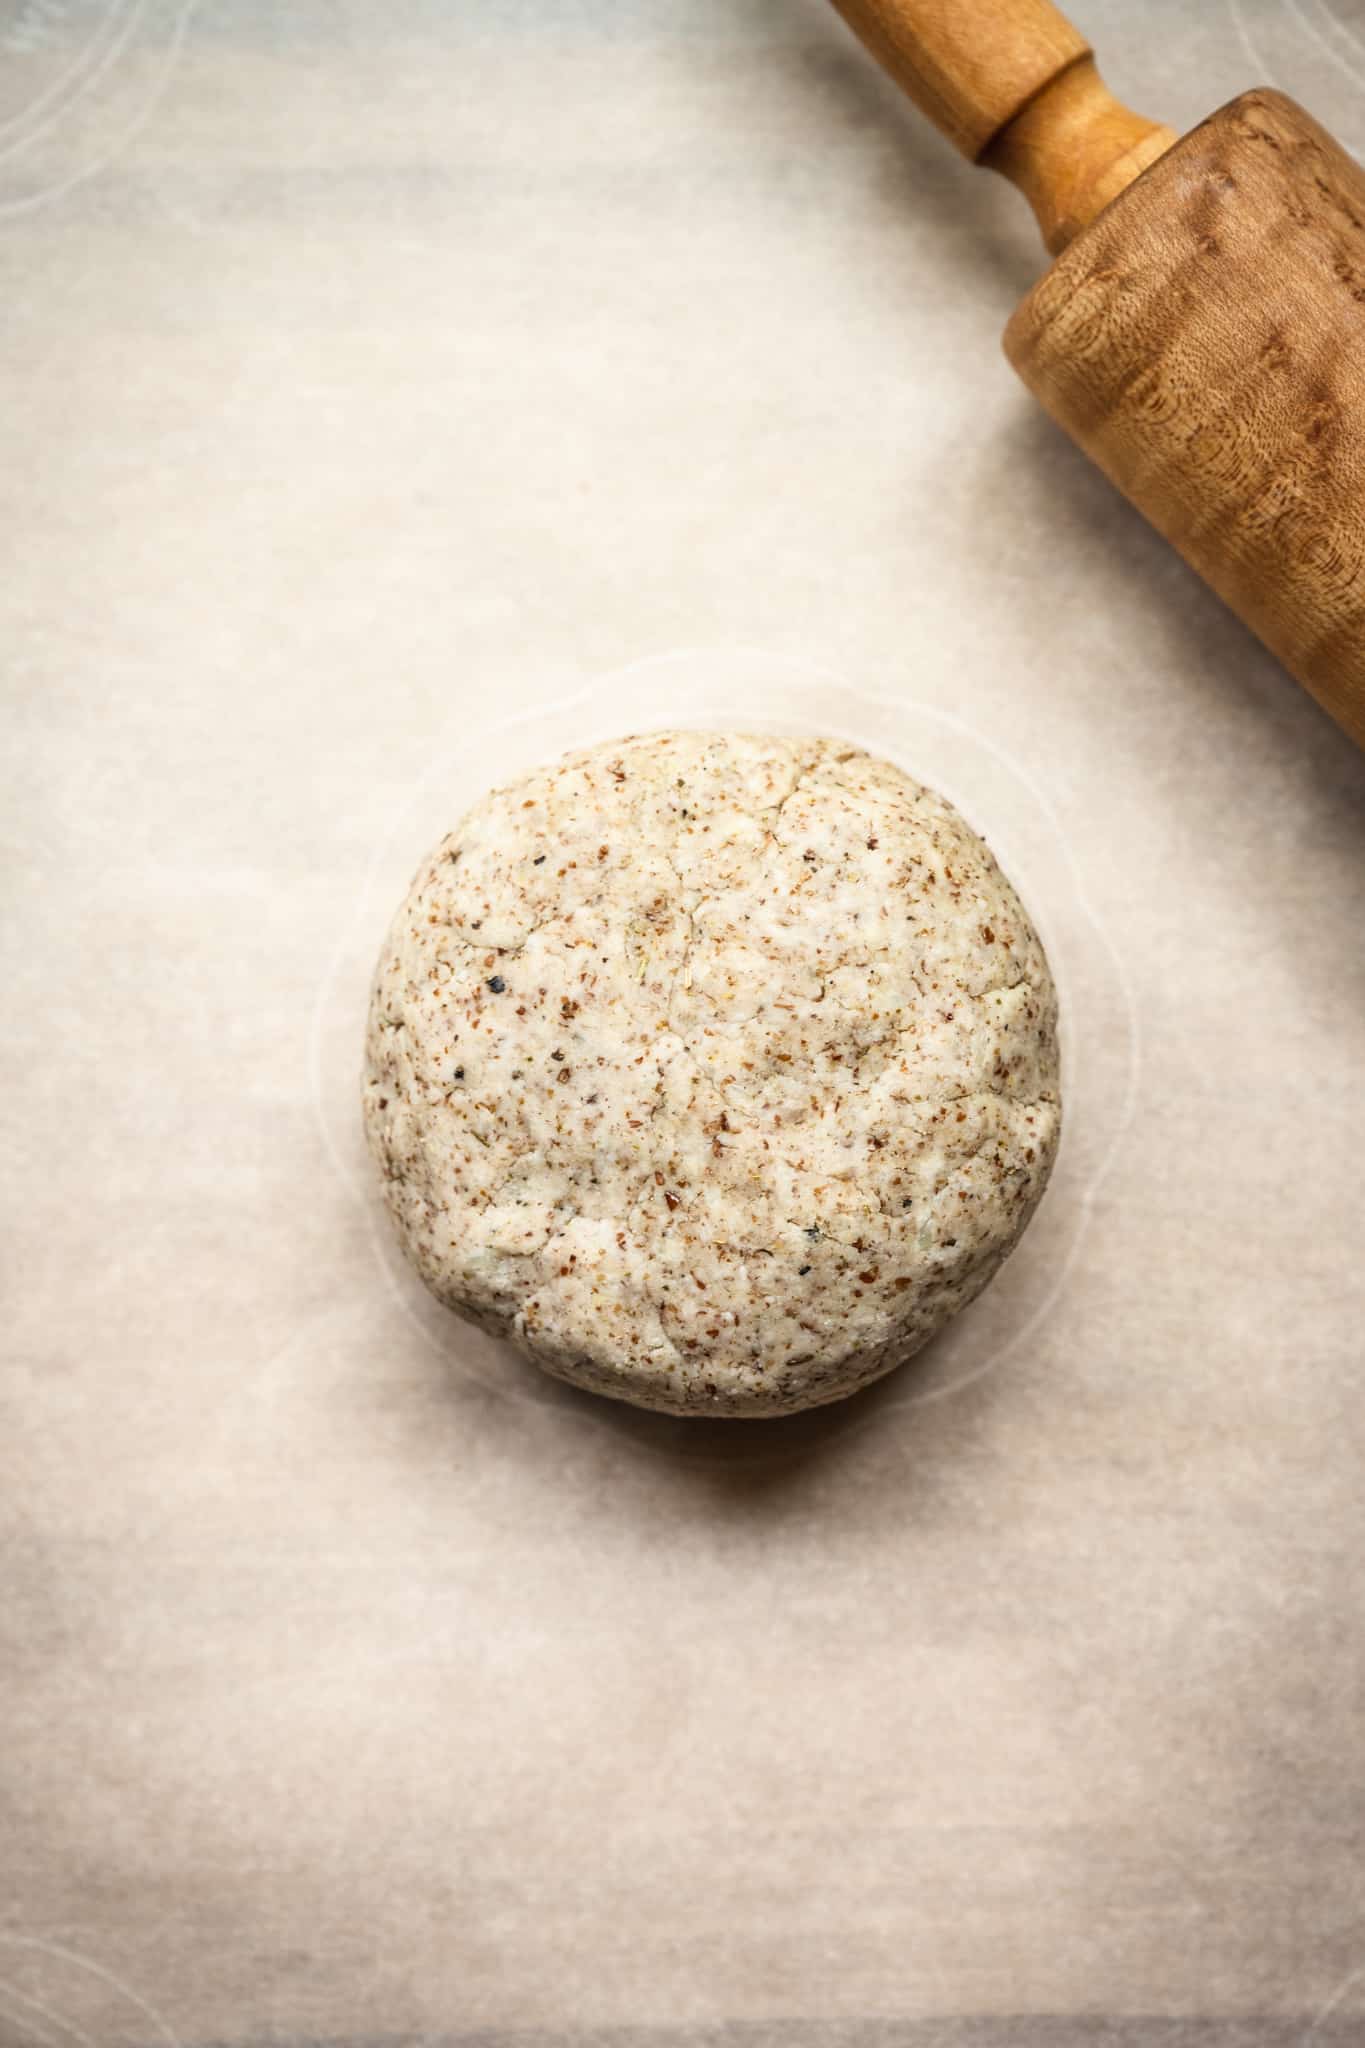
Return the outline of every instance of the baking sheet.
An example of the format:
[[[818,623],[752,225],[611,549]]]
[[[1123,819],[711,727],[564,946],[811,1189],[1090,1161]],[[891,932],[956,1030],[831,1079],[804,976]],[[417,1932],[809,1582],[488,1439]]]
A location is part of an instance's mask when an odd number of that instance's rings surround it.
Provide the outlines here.
[[[816,0],[482,0],[385,8],[0,0],[0,496],[7,781],[6,1418],[0,1442],[0,2042],[50,2044],[595,2043],[1286,2048],[1365,2038],[1360,1176],[1365,1123],[1365,763],[1034,412],[998,356],[998,330],[1039,264],[1023,204],[922,130]],[[488,780],[599,732],[741,714],[747,722],[849,732],[948,788],[1017,874],[1064,985],[1070,1120],[1054,1190],[1002,1280],[922,1362],[849,1405],[786,1424],[711,1426],[632,1414],[562,1389],[429,1307],[389,1248],[366,1179],[354,1104],[368,962],[424,848]],[[1125,9],[1110,0],[1085,15],[1115,87],[1180,126],[1255,78],[1285,86],[1358,146],[1365,12],[1343,1]]]

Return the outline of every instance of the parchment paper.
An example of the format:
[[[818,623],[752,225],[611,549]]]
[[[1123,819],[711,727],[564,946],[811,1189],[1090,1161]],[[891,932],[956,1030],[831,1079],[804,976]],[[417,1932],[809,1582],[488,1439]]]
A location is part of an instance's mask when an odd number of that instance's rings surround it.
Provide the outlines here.
[[[678,2048],[1283,2048],[1365,2040],[1365,1870],[1361,1162],[1365,1152],[1365,762],[1034,411],[998,354],[999,329],[1042,261],[1023,202],[923,129],[819,0],[399,0],[389,5],[0,0],[0,636],[6,672],[6,1417],[0,1447],[0,2041],[25,2048],[334,2043],[676,2043]],[[1064,965],[1073,1113],[1056,1186],[1018,1260],[940,1352],[848,1408],[784,1425],[673,1425],[571,1395],[428,1307],[384,1239],[354,1116],[365,975],[406,877],[467,792],[587,729],[726,705],[779,720],[785,662],[794,722],[857,732],[944,779],[1009,858]],[[1252,81],[1297,93],[1352,146],[1364,141],[1365,11],[1355,0],[1088,1],[1083,15],[1118,91],[1181,127]]]

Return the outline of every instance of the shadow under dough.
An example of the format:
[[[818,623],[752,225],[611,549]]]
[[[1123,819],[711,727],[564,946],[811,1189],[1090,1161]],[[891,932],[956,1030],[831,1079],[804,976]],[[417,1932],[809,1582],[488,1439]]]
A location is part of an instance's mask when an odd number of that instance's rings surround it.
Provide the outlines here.
[[[609,1399],[552,1378],[509,1343],[478,1336],[485,1371],[503,1380],[498,1393],[485,1378],[475,1385],[460,1368],[470,1332],[455,1317],[444,1384],[429,1407],[443,1409],[454,1440],[474,1427],[484,1443],[547,1430],[542,1449],[557,1443],[560,1455],[581,1472],[598,1460],[614,1491],[643,1485],[656,1503],[668,1499],[684,1517],[699,1515],[739,1526],[757,1517],[775,1523],[798,1509],[811,1490],[827,1484],[843,1459],[863,1457],[871,1432],[882,1446],[915,1430],[917,1465],[933,1467],[945,1444],[959,1435],[964,1421],[946,1417],[946,1403],[927,1407],[906,1400],[920,1375],[929,1373],[939,1336],[904,1364],[850,1397],[793,1415],[754,1418],[675,1416]],[[991,1395],[990,1376],[975,1389],[974,1419]],[[565,1420],[585,1425],[585,1433],[562,1431]]]

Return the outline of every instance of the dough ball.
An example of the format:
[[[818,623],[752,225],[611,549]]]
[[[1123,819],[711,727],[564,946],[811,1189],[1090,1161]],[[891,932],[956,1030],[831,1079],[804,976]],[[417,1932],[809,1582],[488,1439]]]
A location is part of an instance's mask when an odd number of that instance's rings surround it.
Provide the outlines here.
[[[838,741],[687,732],[635,737],[574,754],[484,798],[425,862],[392,928],[374,981],[363,1098],[368,1139],[404,1251],[441,1302],[526,1351],[549,1373],[606,1395],[678,1414],[775,1415],[837,1400],[901,1364],[981,1290],[1019,1238],[1047,1183],[1060,1129],[1056,997],[1040,940],[989,850],[946,801],[890,764]]]

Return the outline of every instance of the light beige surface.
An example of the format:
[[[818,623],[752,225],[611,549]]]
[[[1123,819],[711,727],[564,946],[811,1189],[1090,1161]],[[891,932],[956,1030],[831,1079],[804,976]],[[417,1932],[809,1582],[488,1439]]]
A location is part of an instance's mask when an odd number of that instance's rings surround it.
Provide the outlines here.
[[[519,2029],[827,2046],[1098,2040],[1100,2014],[1188,2019],[1104,2034],[1121,2045],[1359,2040],[1365,2014],[1360,1167],[1365,1129],[1365,764],[1031,410],[998,356],[998,330],[1037,263],[1023,206],[915,127],[817,0],[485,0],[378,8],[0,3],[0,410],[7,791],[6,1343],[0,1663],[0,2040],[17,2044],[487,2038]],[[1007,851],[1028,806],[976,774],[985,738],[1045,801],[1094,917],[1062,995],[1138,1087],[1106,1176],[1066,1163],[1018,1259],[1019,1341],[955,1354],[959,1373],[755,1435],[619,1414],[426,1319],[376,1251],[353,1100],[367,962],[426,840],[515,748],[481,721],[510,712],[523,759],[574,715],[546,709],[615,662],[698,642],[820,661],[960,733],[962,794]],[[1292,90],[1357,145],[1365,20],[1349,0],[1130,9],[1108,0],[1085,14],[1116,90],[1181,125],[1256,76]],[[1019,878],[1048,939],[1083,927],[1046,860]],[[956,2016],[1070,2015],[1075,2026],[960,2031]],[[859,724],[834,684],[812,725]],[[1072,1247],[1053,1291],[1026,1254]]]

